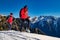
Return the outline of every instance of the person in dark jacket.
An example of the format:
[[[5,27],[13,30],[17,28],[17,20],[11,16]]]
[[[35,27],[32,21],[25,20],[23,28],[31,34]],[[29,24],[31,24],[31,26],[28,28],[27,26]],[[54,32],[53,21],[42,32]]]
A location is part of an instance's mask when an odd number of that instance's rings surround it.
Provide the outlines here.
[[[27,5],[25,5],[20,11],[19,15],[22,22],[21,25],[21,31],[22,29],[26,30],[26,28],[29,28],[29,21],[28,10]],[[24,27],[25,25],[24,26],[25,22],[24,24],[25,21],[27,23],[26,27]]]
[[[9,17],[7,19],[8,26],[8,30],[11,30],[13,21],[13,13],[10,13]]]

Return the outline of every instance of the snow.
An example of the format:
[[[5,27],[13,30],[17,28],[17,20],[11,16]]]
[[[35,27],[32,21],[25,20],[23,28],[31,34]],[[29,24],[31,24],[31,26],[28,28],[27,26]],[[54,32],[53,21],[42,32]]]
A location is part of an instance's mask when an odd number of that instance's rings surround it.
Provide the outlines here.
[[[1,16],[5,16],[7,15],[1,14],[0,13]]]
[[[42,16],[40,20],[44,19],[44,17],[43,18]]]
[[[36,34],[30,33],[22,32],[10,30],[8,31],[0,31],[0,40],[60,40],[60,38],[53,37],[44,35]]]
[[[38,21],[38,17],[33,17],[35,18],[30,19],[31,23],[36,23]],[[34,19],[34,20],[33,21],[33,19]]]

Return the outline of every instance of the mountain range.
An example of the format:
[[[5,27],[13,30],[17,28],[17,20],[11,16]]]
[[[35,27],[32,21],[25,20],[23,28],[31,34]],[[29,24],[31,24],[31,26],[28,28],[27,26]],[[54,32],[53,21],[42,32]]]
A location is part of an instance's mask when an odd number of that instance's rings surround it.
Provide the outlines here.
[[[60,37],[60,18],[59,18],[52,16],[39,16],[41,17],[37,17],[33,18],[30,25],[32,29],[35,29],[36,28],[43,32],[43,34],[51,36]],[[34,19],[34,20],[33,21],[33,19]]]

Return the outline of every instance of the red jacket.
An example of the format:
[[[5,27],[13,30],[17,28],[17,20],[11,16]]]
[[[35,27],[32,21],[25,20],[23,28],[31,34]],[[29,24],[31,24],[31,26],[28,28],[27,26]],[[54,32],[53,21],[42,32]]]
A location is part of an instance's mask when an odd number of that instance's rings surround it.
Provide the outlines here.
[[[13,18],[11,14],[7,20],[8,23],[11,24],[12,24],[13,20]]]
[[[21,19],[25,19],[28,18],[28,12],[27,8],[22,8],[20,11],[20,17]]]

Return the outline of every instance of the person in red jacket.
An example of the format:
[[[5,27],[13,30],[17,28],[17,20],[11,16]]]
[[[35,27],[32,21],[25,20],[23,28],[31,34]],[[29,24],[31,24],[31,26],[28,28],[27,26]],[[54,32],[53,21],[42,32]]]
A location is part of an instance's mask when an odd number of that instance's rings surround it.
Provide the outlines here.
[[[7,19],[7,22],[9,26],[8,25],[9,30],[11,30],[13,21],[13,13],[10,13],[10,14]]]
[[[21,29],[24,29],[29,28],[29,21],[28,10],[27,5],[26,5],[20,10],[20,14],[19,12],[20,16],[19,14],[21,21],[22,19],[22,24]],[[28,22],[28,23],[27,27],[23,27],[25,26],[24,23],[25,21]]]

